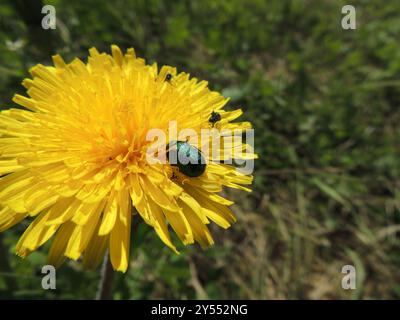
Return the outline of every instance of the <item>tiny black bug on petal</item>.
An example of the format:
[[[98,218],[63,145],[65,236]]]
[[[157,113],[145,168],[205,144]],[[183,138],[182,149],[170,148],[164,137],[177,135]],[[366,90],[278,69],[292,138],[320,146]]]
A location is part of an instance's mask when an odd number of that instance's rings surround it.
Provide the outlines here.
[[[168,73],[167,72],[165,79],[168,83],[169,82],[172,80],[173,76],[172,74]]]
[[[211,114],[211,115],[208,121],[212,124],[212,127],[214,127],[215,123],[221,120],[221,114],[214,111]]]

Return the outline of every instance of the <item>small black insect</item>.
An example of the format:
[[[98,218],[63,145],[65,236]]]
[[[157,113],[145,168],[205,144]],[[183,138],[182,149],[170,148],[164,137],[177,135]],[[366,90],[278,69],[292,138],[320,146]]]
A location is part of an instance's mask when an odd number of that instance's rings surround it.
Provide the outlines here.
[[[167,73],[165,77],[165,79],[168,83],[169,82],[172,80],[173,76],[172,74],[168,73]]]
[[[208,121],[212,124],[212,127],[214,127],[215,123],[221,120],[221,114],[214,111],[211,114],[211,115]]]
[[[167,158],[171,165],[177,166],[180,172],[189,177],[198,177],[205,172],[206,166],[205,160],[200,150],[195,147],[184,141],[174,141],[167,145]]]

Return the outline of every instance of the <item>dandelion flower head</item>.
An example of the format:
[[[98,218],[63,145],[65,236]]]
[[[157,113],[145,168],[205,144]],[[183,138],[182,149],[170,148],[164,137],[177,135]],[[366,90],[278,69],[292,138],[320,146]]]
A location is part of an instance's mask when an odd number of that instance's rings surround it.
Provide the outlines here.
[[[242,114],[242,110],[224,111],[228,99],[209,89],[207,81],[200,81],[186,73],[177,73],[175,68],[168,66],[147,65],[143,59],[137,58],[133,49],[128,49],[124,55],[118,47],[112,45],[112,54],[100,53],[93,47],[86,64],[77,58],[68,64],[58,55],[53,56],[54,66],[37,65],[30,70],[32,78],[22,81],[28,96],[15,95],[13,101],[22,107],[3,110],[0,115],[0,232],[8,229],[26,219],[30,222],[15,248],[18,256],[25,257],[50,240],[49,263],[58,266],[67,258],[75,260],[81,259],[87,268],[97,267],[107,250],[114,269],[125,273],[129,264],[130,235],[132,219],[141,219],[153,228],[164,243],[177,253],[176,248],[170,237],[170,230],[174,231],[183,244],[188,245],[197,242],[203,247],[212,246],[213,240],[208,226],[211,221],[226,229],[236,220],[229,207],[233,202],[220,196],[224,186],[249,191],[246,186],[252,183],[252,176],[239,171],[233,166],[223,162],[223,142],[217,155],[208,155],[204,173],[196,177],[188,177],[172,164],[157,162],[150,164],[146,156],[152,143],[147,139],[148,131],[155,128],[169,132],[170,122],[175,121],[178,130],[189,128],[200,135],[201,129],[210,128],[210,114],[218,114],[217,129],[244,132],[252,127],[249,122],[232,122]],[[233,147],[233,158],[242,158],[246,143]],[[244,156],[250,159],[257,156],[250,152]],[[202,150],[205,146],[199,144],[197,149]]]

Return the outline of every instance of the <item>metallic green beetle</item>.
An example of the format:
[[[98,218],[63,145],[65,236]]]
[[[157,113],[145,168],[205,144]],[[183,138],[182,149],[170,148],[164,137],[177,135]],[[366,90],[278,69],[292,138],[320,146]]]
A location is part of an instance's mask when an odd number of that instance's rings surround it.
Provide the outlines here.
[[[199,177],[205,172],[206,166],[205,160],[200,150],[195,147],[184,141],[173,141],[167,145],[167,158],[171,165],[178,167],[180,172],[189,177]]]

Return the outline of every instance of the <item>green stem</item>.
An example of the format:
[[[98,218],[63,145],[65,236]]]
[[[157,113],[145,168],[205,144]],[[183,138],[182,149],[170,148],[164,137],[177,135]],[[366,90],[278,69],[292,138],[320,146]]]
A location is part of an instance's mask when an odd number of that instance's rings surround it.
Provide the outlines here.
[[[97,293],[96,300],[112,300],[112,289],[113,285],[114,271],[110,261],[108,250],[105,254],[101,271],[101,276],[98,291]]]

